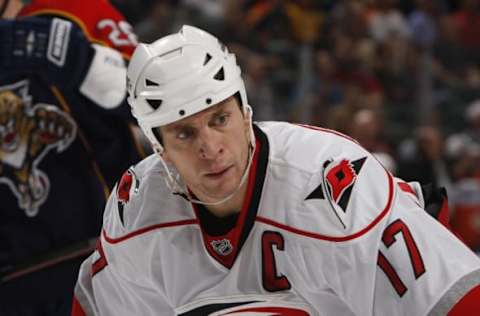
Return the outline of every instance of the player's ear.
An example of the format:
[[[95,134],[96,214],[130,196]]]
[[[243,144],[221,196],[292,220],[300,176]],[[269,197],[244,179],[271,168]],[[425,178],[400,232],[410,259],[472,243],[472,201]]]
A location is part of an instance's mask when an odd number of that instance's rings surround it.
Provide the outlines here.
[[[161,132],[161,128],[163,127],[155,127],[157,128],[153,128],[152,131],[156,139],[161,146],[155,150],[162,158],[165,162],[171,162],[171,161],[166,153],[167,150],[165,146],[163,137]]]

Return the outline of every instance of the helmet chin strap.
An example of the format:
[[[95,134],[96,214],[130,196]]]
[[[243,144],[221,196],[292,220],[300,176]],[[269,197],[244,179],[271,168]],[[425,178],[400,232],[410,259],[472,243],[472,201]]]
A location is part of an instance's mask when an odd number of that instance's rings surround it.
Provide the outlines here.
[[[242,186],[245,182],[248,177],[249,172],[251,167],[256,146],[255,137],[253,129],[252,118],[252,111],[249,105],[246,110],[250,123],[250,139],[248,161],[244,171],[241,179],[235,190],[231,193],[225,197],[219,200],[212,202],[205,202],[194,198],[187,189],[184,188],[180,182],[180,176],[177,172],[175,177],[165,161],[161,155],[162,151],[156,150],[159,155],[160,160],[164,169],[168,176],[165,179],[166,185],[169,187],[173,194],[179,195],[189,201],[193,203],[205,205],[218,205],[223,203],[227,201],[237,194]]]
[[[241,179],[235,190],[231,193],[225,197],[219,200],[212,202],[207,202],[199,200],[193,197],[187,189],[183,189],[179,181],[180,176],[177,173],[177,177],[173,179],[173,175],[170,175],[174,182],[174,186],[172,188],[171,184],[167,183],[171,190],[173,194],[179,195],[189,201],[193,203],[205,205],[209,205],[213,206],[215,205],[219,205],[229,200],[238,193],[240,189],[245,182],[248,177],[249,172],[253,159],[254,150],[256,150],[251,146],[249,146],[249,154],[248,161]],[[161,159],[164,165],[164,168],[168,168],[165,163],[162,157]],[[167,169],[167,173],[171,173],[171,170]]]

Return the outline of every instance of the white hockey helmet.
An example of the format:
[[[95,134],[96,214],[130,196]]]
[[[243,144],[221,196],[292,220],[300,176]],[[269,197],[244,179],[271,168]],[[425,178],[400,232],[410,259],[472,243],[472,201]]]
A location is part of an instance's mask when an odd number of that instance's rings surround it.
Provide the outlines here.
[[[128,102],[134,116],[156,152],[163,153],[163,146],[154,134],[153,129],[179,120],[199,112],[220,102],[239,92],[244,115],[252,113],[247,101],[244,83],[241,77],[241,71],[236,62],[235,55],[228,52],[227,48],[214,36],[202,30],[185,24],[179,32],[162,38],[150,44],[138,44],[129,64],[127,75]]]

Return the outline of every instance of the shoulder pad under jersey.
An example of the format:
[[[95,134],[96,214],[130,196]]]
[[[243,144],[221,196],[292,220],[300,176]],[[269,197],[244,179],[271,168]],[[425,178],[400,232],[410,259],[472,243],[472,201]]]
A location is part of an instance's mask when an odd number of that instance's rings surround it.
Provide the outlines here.
[[[271,146],[271,172],[279,185],[290,182],[289,193],[279,194],[293,200],[296,216],[287,215],[294,210],[287,210],[283,220],[285,225],[297,228],[321,239],[336,241],[348,240],[363,235],[381,221],[389,211],[392,205],[395,189],[393,177],[372,155],[351,138],[335,131],[308,126],[302,126],[283,123],[267,123],[259,125],[268,135]],[[272,217],[283,218],[277,214],[272,213]]]
[[[144,230],[154,226],[183,220],[191,220],[194,216],[191,204],[182,197],[172,193],[165,183],[165,172],[156,154],[152,154],[136,165],[128,169],[117,183],[107,203],[104,215],[104,231],[110,239],[124,238],[127,234],[132,234],[140,230]]]

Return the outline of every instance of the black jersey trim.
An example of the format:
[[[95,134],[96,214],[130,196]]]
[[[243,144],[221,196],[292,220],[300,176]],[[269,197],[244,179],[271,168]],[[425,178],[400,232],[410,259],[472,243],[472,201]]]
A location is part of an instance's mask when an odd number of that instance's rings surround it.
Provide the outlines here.
[[[248,302],[226,303],[210,304],[208,305],[199,307],[195,309],[178,315],[179,316],[202,316],[209,315],[212,313],[228,309],[234,307],[260,302],[261,301],[246,301]]]
[[[248,179],[248,184],[245,202],[249,204],[242,206],[242,213],[246,208],[246,212],[242,227],[236,227],[238,221],[242,221],[241,214],[223,219],[218,219],[212,220],[213,216],[204,205],[192,204],[194,209],[203,233],[210,237],[216,237],[220,235],[225,235],[234,229],[240,229],[239,239],[233,241],[235,254],[233,259],[229,262],[218,257],[207,243],[204,237],[205,247],[210,255],[216,260],[228,269],[233,265],[255,222],[262,193],[267,169],[269,153],[269,144],[268,139],[264,132],[254,124],[253,126],[256,138],[256,147],[250,172],[254,179]],[[225,229],[219,228],[220,223],[225,224]]]
[[[240,239],[239,250],[244,243],[255,222],[255,218],[256,218],[265,180],[268,163],[269,151],[269,144],[268,139],[264,132],[261,129],[254,125],[255,134],[260,144],[260,149],[258,159],[254,185],[249,207],[245,222]]]

